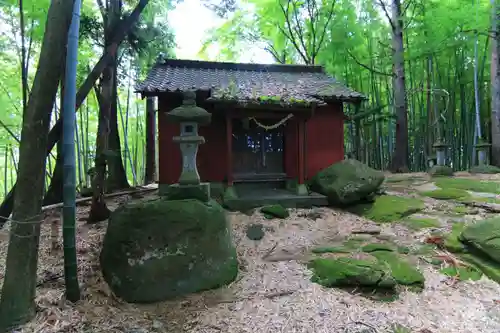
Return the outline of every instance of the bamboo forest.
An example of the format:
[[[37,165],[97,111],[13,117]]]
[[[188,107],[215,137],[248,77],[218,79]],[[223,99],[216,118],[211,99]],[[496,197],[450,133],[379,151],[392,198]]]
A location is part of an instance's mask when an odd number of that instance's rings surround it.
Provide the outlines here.
[[[246,332],[499,333],[500,251],[500,129],[500,0],[4,0],[0,0],[0,223],[0,333],[105,332],[143,333],[164,332]]]

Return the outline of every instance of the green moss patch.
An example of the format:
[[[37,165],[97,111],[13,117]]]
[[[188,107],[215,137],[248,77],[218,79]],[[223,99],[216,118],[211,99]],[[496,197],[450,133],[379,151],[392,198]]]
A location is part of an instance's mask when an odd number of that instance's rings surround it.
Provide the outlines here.
[[[462,267],[458,267],[449,266],[451,267],[446,267],[441,269],[440,272],[445,275],[452,277],[457,278],[461,281],[470,280],[475,281],[479,280],[482,276],[482,272],[476,268],[472,266]]]
[[[376,199],[373,203],[357,205],[349,208],[349,211],[353,213],[364,217],[379,223],[386,223],[400,220],[405,217],[422,210],[424,207],[423,201],[419,199],[388,195],[384,195],[376,198]]]
[[[449,189],[451,188],[456,189],[460,189],[469,191],[500,194],[500,183],[491,181],[483,181],[471,179],[461,178],[451,178],[447,177],[445,178],[441,178],[436,180],[435,185],[443,189]]]
[[[468,207],[461,205],[457,206],[452,207],[451,212],[452,213],[454,213],[458,215],[465,215],[469,213],[470,213],[470,209]]]
[[[283,219],[289,217],[289,213],[287,209],[282,206],[278,204],[274,205],[271,205],[265,206],[261,208],[261,211],[267,219],[278,218]]]
[[[421,192],[420,194],[429,197],[439,200],[449,200],[466,199],[470,197],[470,195],[466,190],[453,188],[445,188],[443,189],[437,189],[437,190]]]
[[[427,228],[437,228],[441,226],[439,222],[436,218],[424,217],[416,217],[410,216],[403,220],[403,224],[407,226],[409,228],[413,230],[419,230]]]

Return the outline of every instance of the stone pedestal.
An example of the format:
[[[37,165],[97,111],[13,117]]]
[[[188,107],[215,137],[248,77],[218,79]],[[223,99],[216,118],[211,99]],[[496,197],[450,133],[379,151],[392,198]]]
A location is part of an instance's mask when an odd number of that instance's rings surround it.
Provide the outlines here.
[[[439,141],[433,145],[433,147],[436,151],[436,164],[439,166],[445,166],[446,164],[446,150],[448,147],[448,145],[446,143]]]
[[[487,143],[479,143],[475,145],[475,147],[477,155],[477,159],[478,165],[489,165],[489,155],[491,144]]]

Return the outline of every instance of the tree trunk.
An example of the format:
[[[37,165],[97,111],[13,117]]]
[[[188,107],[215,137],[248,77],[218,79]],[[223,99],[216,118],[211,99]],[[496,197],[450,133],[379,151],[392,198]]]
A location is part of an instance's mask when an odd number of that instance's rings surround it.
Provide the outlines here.
[[[80,107],[83,102],[108,63],[113,59],[112,54],[115,54],[116,50],[123,40],[127,32],[133,27],[144,9],[149,2],[149,0],[140,0],[139,2],[132,12],[128,17],[121,21],[112,35],[113,44],[108,47],[77,92],[76,101],[76,111]],[[0,206],[0,229],[5,224],[5,220],[10,216],[14,205],[15,190],[17,186],[17,180],[16,182],[3,201]],[[60,140],[62,132],[62,122],[60,119],[50,131],[48,136],[48,140],[46,148],[46,156],[48,156],[58,141]]]
[[[96,146],[95,165],[92,183],[93,197],[88,220],[89,224],[106,220],[109,216],[110,212],[105,203],[104,196],[107,172],[107,167],[112,166],[109,162],[113,155],[121,154],[121,152],[113,151],[109,145],[110,139],[110,132],[113,109],[113,98],[116,98],[115,91],[116,84],[115,78],[117,55],[117,49],[111,55],[113,59],[104,70],[100,83],[101,85],[99,95],[99,113],[98,132]],[[106,18],[107,25],[105,28],[105,48],[111,44],[111,34],[114,26],[118,21],[121,9],[119,0],[110,0]],[[115,125],[118,120],[115,114]]]
[[[394,97],[394,106],[396,114],[396,138],[395,151],[390,168],[392,172],[408,172],[408,127],[406,103],[405,73],[404,64],[403,24],[400,0],[393,0],[392,5],[392,19],[393,37],[392,41],[393,53],[393,65],[394,77],[393,81]]]
[[[50,205],[62,202],[63,200],[63,171],[64,167],[63,163],[62,140],[59,140],[57,144],[57,154],[55,167],[52,176],[50,185],[46,193],[43,201],[43,205]],[[65,77],[65,66],[63,66],[60,83],[60,107],[59,118],[62,118],[63,114],[64,85]],[[63,63],[65,63],[66,56],[63,56]]]
[[[5,332],[13,327],[31,320],[35,314],[35,298],[40,228],[41,221],[43,217],[41,212],[43,194],[46,162],[46,152],[51,112],[56,96],[59,82],[64,64],[63,57],[65,50],[74,1],[60,0],[52,0],[48,10],[45,32],[39,58],[38,66],[27,107],[23,117],[17,185],[12,221],[9,241],[5,275],[0,304],[0,331]]]
[[[155,181],[156,166],[156,144],[155,140],[156,134],[156,123],[154,105],[154,101],[153,97],[148,97],[146,101],[146,157],[145,180],[146,185]]]
[[[124,167],[121,151],[121,147],[118,126],[118,91],[117,87],[118,83],[117,70],[118,62],[118,58],[116,55],[114,61],[108,65],[113,67],[113,90],[111,100],[111,108],[109,128],[110,132],[109,133],[108,146],[111,153],[107,156],[108,166],[108,173],[106,182],[107,184],[107,191],[111,192],[116,190],[125,189],[130,187]]]
[[[491,102],[492,106],[491,119],[491,137],[492,141],[491,160],[492,164],[500,167],[500,68],[499,64],[500,46],[499,40],[500,26],[500,0],[492,0],[492,29],[495,36],[491,39],[492,45],[491,68]]]

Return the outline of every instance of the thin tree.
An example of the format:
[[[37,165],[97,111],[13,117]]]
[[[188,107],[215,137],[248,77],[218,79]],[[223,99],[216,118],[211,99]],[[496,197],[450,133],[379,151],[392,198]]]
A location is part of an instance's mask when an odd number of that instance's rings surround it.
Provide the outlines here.
[[[392,48],[393,70],[394,75],[393,80],[394,108],[396,116],[396,138],[395,149],[390,166],[390,170],[394,172],[408,172],[408,147],[409,143],[408,132],[408,122],[405,79],[404,47],[403,38],[403,14],[400,0],[391,0],[391,15],[383,0],[378,0],[381,7],[390,25],[392,36]]]
[[[23,118],[17,186],[7,257],[5,276],[0,303],[0,331],[6,331],[12,327],[29,321],[35,314],[35,296],[40,230],[40,226],[42,219],[42,203],[46,162],[46,150],[50,121],[51,110],[55,100],[63,66],[63,56],[67,41],[68,30],[71,20],[74,1],[60,0],[52,0],[49,6],[44,36],[37,69],[28,103]]]
[[[500,67],[499,63],[500,59],[500,0],[491,0],[492,14],[492,28],[493,34],[491,38],[492,45],[491,66],[491,103],[492,107],[491,118],[491,126],[492,148],[491,160],[493,165],[500,166]]]

